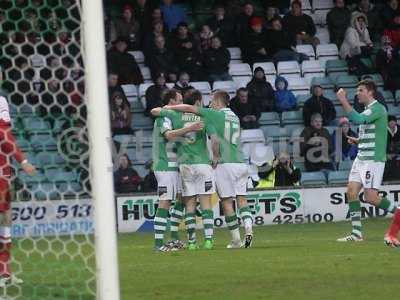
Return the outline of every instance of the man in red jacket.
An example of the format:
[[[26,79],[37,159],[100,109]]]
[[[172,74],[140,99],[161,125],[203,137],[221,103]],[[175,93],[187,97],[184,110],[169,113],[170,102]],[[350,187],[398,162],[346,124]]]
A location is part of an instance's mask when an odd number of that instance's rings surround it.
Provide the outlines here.
[[[22,152],[19,148],[12,133],[11,122],[7,100],[2,96],[0,96],[0,288],[10,283],[19,284],[23,281],[11,275],[10,265],[11,257],[10,253],[11,245],[11,192],[10,194],[12,169],[11,164],[11,156],[19,163],[20,163],[24,171],[30,175],[34,175],[36,171],[34,166],[29,163]]]

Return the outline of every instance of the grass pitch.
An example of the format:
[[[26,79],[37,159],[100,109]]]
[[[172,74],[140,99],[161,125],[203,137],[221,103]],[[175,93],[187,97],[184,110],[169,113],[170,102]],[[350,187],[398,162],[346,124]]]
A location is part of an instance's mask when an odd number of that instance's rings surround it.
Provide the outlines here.
[[[229,241],[229,234],[226,229],[216,230],[216,248],[211,251],[200,250],[194,252],[184,251],[169,253],[156,253],[152,250],[154,237],[150,234],[120,234],[119,240],[120,280],[123,300],[140,299],[230,299],[294,299],[298,300],[323,299],[397,299],[400,269],[400,250],[386,247],[383,243],[383,235],[389,222],[388,218],[363,221],[366,241],[359,243],[338,243],[334,240],[349,232],[351,228],[349,222],[320,224],[282,225],[256,227],[253,248],[230,250],[224,248]]]

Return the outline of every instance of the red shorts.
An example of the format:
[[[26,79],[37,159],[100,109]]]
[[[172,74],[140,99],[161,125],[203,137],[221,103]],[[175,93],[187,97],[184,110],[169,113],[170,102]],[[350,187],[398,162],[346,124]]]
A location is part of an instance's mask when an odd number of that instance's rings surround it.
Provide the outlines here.
[[[0,212],[2,212],[6,211],[10,209],[11,198],[10,187],[10,183],[8,179],[6,178],[0,178]]]

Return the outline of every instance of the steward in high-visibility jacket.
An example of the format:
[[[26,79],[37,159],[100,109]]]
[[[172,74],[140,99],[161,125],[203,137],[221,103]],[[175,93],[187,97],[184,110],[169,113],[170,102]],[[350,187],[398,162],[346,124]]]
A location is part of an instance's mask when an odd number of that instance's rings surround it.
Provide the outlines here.
[[[275,158],[274,160],[259,167],[259,171],[258,174],[260,178],[257,185],[256,184],[256,189],[263,189],[280,186],[293,186],[298,185],[301,178],[301,173],[300,169],[296,168],[290,160],[280,159]]]

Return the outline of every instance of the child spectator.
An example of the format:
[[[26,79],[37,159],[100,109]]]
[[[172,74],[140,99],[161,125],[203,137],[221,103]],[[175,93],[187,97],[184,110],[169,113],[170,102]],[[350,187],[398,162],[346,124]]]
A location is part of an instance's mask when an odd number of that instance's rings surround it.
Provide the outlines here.
[[[275,90],[276,111],[280,113],[284,111],[296,110],[297,106],[297,100],[295,96],[292,92],[287,89],[288,88],[288,84],[287,80],[283,77],[279,76],[278,75],[275,81],[275,85],[276,91]]]

